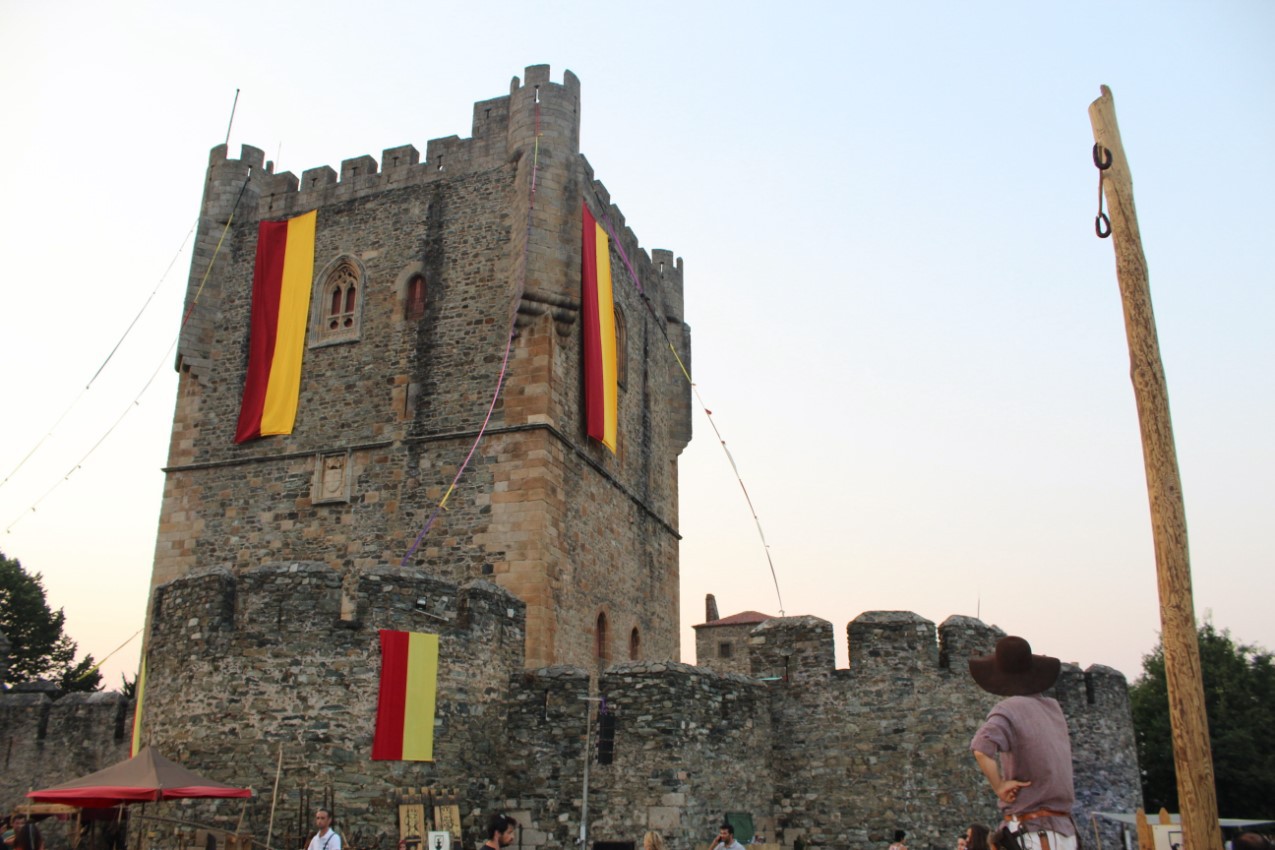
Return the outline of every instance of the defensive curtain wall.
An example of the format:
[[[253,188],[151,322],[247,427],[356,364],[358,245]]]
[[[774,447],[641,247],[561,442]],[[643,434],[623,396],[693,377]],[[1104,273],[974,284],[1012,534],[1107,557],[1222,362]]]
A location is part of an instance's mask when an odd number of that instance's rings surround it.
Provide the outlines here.
[[[969,617],[952,616],[939,627],[909,612],[868,612],[849,623],[850,667],[835,670],[833,625],[813,617],[776,618],[754,628],[751,637],[752,675],[721,673],[674,662],[628,661],[610,665],[595,686],[611,720],[600,721],[587,669],[564,666],[523,669],[525,606],[508,592],[480,579],[460,587],[395,568],[368,571],[354,590],[352,614],[341,578],[319,563],[287,563],[184,577],[157,589],[151,631],[151,674],[177,684],[146,700],[147,736],[168,755],[216,779],[256,788],[243,828],[264,841],[280,750],[283,756],[273,844],[299,848],[298,807],[304,795],[314,804],[330,787],[342,829],[352,847],[392,850],[397,837],[396,792],[405,787],[457,790],[466,847],[480,842],[481,823],[496,810],[519,818],[519,848],[571,848],[580,830],[585,759],[589,756],[589,842],[637,842],[646,829],[660,830],[675,850],[704,845],[725,812],[748,814],[767,843],[879,849],[897,828],[908,830],[910,847],[949,850],[967,822],[995,819],[993,798],[968,751],[969,739],[995,700],[972,684],[964,659],[990,649],[1001,632]],[[0,699],[6,750],[4,800],[16,801],[27,788],[68,779],[127,755],[131,706],[114,694],[74,695],[52,702],[44,695],[9,694]],[[1093,811],[1130,810],[1139,803],[1138,776],[1125,679],[1111,668],[1066,666],[1055,690],[1071,725],[1079,802],[1076,819],[1089,837]],[[381,628],[436,632],[441,637],[434,762],[370,761]],[[236,802],[172,804],[178,815],[233,830],[241,812]],[[611,730],[611,759],[597,760],[597,741],[605,726]],[[1119,838],[1108,828],[1101,839],[1110,848]]]

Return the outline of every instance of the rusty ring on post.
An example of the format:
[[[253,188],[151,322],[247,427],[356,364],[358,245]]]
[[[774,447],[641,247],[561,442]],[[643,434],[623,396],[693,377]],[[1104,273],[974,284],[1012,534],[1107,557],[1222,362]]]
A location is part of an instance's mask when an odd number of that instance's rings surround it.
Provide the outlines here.
[[[1093,146],[1092,153],[1094,164],[1100,170],[1106,170],[1110,168],[1112,164],[1112,153],[1096,142]]]
[[[1105,213],[1101,212],[1095,217],[1095,230],[1098,237],[1103,239],[1108,238],[1111,234],[1111,227],[1109,218]]]

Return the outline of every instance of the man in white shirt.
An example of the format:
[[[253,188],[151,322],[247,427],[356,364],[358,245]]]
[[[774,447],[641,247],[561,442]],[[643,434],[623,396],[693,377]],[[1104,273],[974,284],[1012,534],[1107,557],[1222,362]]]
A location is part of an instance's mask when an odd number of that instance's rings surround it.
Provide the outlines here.
[[[710,846],[709,850],[744,850],[743,846],[735,838],[733,826],[729,822],[724,822],[719,829],[719,833]]]
[[[331,829],[333,819],[329,810],[321,808],[316,811],[315,818],[315,824],[318,831],[309,844],[307,850],[342,850],[342,841],[340,835]]]

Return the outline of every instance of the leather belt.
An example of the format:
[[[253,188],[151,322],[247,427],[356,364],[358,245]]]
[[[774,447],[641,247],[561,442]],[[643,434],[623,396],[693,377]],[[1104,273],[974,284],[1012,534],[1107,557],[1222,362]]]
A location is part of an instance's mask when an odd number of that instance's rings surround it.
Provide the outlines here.
[[[1017,820],[1023,822],[1047,817],[1070,818],[1070,813],[1046,809],[1040,809],[1032,811],[1014,814],[1006,813],[1005,821]],[[1042,830],[1037,833],[1041,850],[1052,850],[1047,831]]]
[[[1021,821],[1027,821],[1047,817],[1071,818],[1070,812],[1045,809],[1039,809],[1033,811],[1022,813],[1006,813],[1004,819],[1007,821],[1014,819]]]

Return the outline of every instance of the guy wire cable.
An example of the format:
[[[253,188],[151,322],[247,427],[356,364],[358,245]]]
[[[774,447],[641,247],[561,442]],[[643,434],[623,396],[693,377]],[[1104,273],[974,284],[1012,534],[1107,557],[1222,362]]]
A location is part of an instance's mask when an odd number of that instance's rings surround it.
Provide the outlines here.
[[[136,632],[117,647],[105,656],[92,667],[76,678],[74,681],[80,681],[87,678],[99,670],[101,666],[115,654],[126,646],[143,631],[139,628]]]
[[[522,259],[522,267],[512,301],[509,324],[504,353],[494,392],[486,414],[473,443],[442,498],[432,511],[400,562],[400,567],[406,567],[431,529],[466,470],[484,436],[502,389],[515,336],[518,306],[525,290],[537,183],[541,109],[538,84],[535,88],[535,122],[532,171],[530,182],[527,222]]]
[[[66,417],[79,403],[112,359],[144,313],[170,273],[174,264],[183,252],[198,223],[197,219],[186,235],[180,246],[154,288],[138,312],[84,387],[46,432],[0,483],[1,488],[19,471],[53,433]]]
[[[168,356],[176,346],[176,339],[165,352],[165,357],[157,366],[141,389],[130,403],[105,432],[69,470],[42,495],[8,525],[5,530],[9,534],[13,527],[24,517],[29,513],[34,513],[43,501],[75,473],[115,430],[133,408],[140,405],[141,396],[147,391],[166,363]]]
[[[625,251],[614,226],[605,212],[606,205],[599,203],[599,208],[603,210],[601,219],[629,274],[630,279],[664,339],[677,364],[704,412],[733,470],[756,526],[767,560],[777,595],[780,617],[784,616],[784,607],[774,564],[761,522],[732,454],[715,423],[712,412],[704,402],[695,383],[667,332],[663,321],[658,315],[643,288]]]
[[[131,402],[107,430],[80,459],[51,487],[7,526],[5,530],[6,534],[29,512],[35,512],[39,504],[80,468],[96,450],[111,434],[133,407],[139,406],[141,398],[149,388],[167,361],[168,356],[176,347],[184,329],[191,316],[218,256],[227,234],[233,223],[235,214],[251,177],[251,167],[221,234],[207,267],[190,305],[184,315],[176,335],[166,351],[164,357]]]

